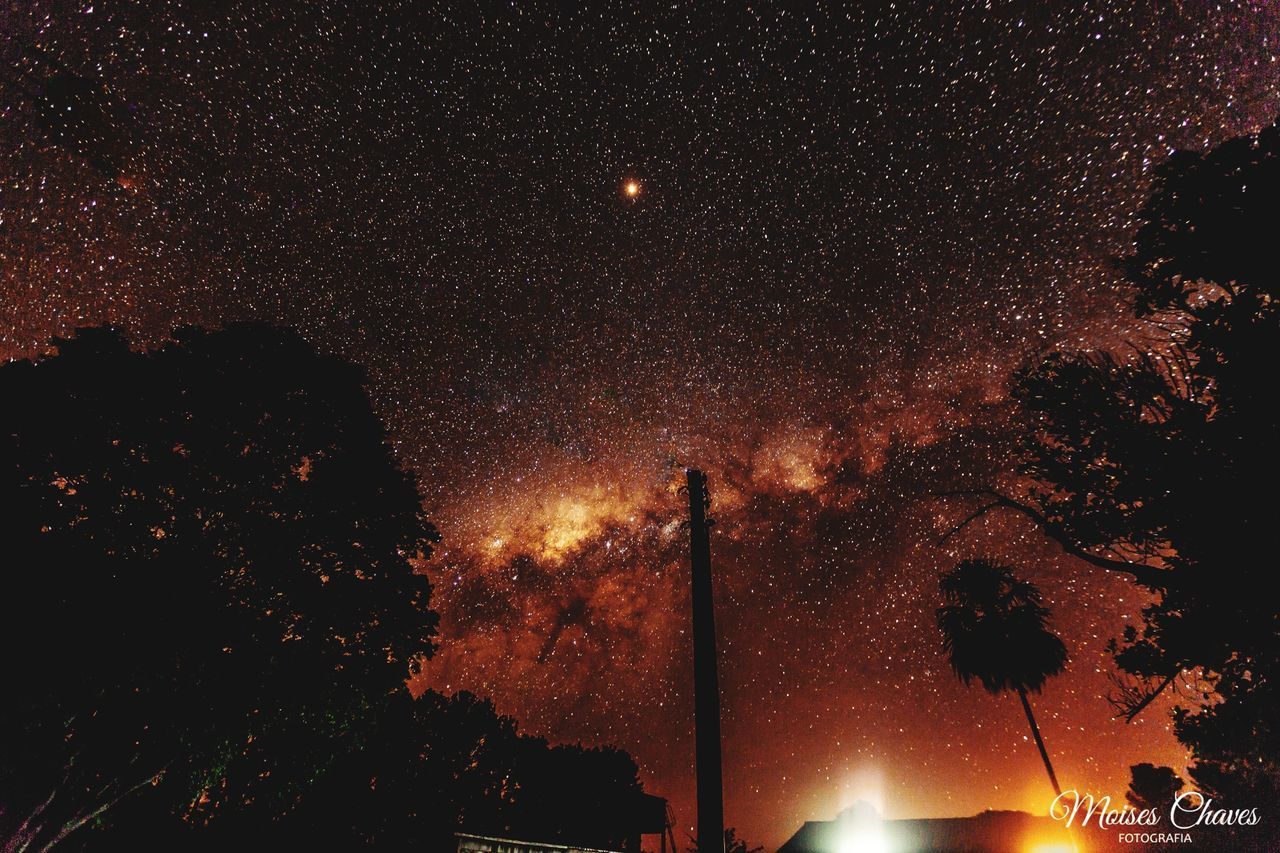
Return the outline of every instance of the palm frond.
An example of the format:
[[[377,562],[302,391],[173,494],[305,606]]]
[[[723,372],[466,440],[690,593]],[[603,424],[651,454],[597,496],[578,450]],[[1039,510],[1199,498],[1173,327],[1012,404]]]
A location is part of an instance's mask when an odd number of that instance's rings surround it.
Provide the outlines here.
[[[966,560],[940,579],[940,587],[946,604],[937,610],[937,621],[943,636],[944,647],[956,676],[967,685],[976,679],[991,693],[1020,689],[1038,692],[1047,678],[1062,671],[1068,658],[1065,646],[1049,627],[1049,611],[1035,585],[1016,576],[1012,568],[985,559]]]

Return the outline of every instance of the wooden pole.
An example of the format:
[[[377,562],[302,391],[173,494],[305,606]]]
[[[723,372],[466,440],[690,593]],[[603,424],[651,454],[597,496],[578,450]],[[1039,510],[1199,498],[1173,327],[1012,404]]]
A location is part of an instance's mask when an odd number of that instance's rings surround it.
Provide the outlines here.
[[[699,853],[723,853],[724,832],[719,690],[709,538],[709,523],[706,517],[709,501],[705,474],[695,469],[688,469],[686,473],[690,508],[690,546],[692,589],[692,611],[694,651],[696,796],[697,800],[697,843]]]

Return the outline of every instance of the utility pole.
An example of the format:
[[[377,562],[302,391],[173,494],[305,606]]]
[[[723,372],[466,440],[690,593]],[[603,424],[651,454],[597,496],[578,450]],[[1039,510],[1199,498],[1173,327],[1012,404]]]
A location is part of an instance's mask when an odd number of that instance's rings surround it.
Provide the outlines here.
[[[690,512],[690,548],[692,587],[692,615],[694,650],[697,825],[697,842],[699,853],[723,853],[724,828],[720,720],[720,704],[709,539],[709,522],[705,515],[710,503],[705,474],[695,469],[686,469]]]

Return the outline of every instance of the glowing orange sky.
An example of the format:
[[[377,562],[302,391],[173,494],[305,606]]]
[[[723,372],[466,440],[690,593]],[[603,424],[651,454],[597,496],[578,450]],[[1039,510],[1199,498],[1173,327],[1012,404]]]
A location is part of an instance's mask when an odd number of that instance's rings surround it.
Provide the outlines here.
[[[527,730],[626,747],[640,761],[647,788],[670,797],[682,829],[692,830],[692,710],[688,591],[680,464],[696,462],[710,470],[713,490],[713,540],[723,681],[727,820],[750,838],[777,845],[806,819],[828,818],[860,798],[872,801],[891,817],[971,814],[985,808],[1045,809],[1050,789],[1017,701],[961,687],[948,670],[933,621],[937,576],[962,556],[993,552],[1014,560],[1043,588],[1074,658],[1068,670],[1033,700],[1062,780],[1101,793],[1122,794],[1131,763],[1153,761],[1182,766],[1185,756],[1170,734],[1164,708],[1154,707],[1131,726],[1110,718],[1105,642],[1138,613],[1142,597],[1131,584],[1065,558],[1019,517],[989,516],[940,549],[935,540],[967,512],[964,501],[936,499],[932,491],[994,466],[971,435],[997,426],[1007,414],[1000,385],[992,380],[970,390],[981,403],[962,413],[950,402],[957,388],[891,406],[889,393],[872,395],[825,424],[709,422],[680,435],[666,428],[586,461],[553,453],[514,480],[495,478],[493,488],[441,508],[440,524],[451,533],[433,566],[445,638],[424,682],[443,690],[469,689],[496,698],[500,709],[518,714]]]

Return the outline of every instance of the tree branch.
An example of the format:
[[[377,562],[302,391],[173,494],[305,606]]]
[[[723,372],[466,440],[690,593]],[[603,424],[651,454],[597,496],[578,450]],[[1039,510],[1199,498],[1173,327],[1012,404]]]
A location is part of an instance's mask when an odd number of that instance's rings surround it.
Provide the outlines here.
[[[1130,723],[1158,696],[1173,682],[1179,670],[1176,670],[1165,678],[1157,688],[1146,696],[1143,700],[1123,715],[1125,722]]]
[[[1157,685],[1152,687],[1152,677],[1136,676],[1126,673],[1110,672],[1107,679],[1115,686],[1116,691],[1107,695],[1106,700],[1116,712],[1113,719],[1123,719],[1129,724],[1171,684],[1175,683],[1176,676],[1183,670],[1179,667]]]
[[[937,544],[939,547],[943,545],[953,536],[958,533],[969,524],[987,513],[987,512],[1000,506],[997,502],[985,504],[949,530],[939,539]]]
[[[991,502],[973,513],[948,533],[938,543],[942,544],[970,523],[993,509],[1000,508],[1010,509],[1031,519],[1049,537],[1059,544],[1065,552],[1096,567],[1127,574],[1139,583],[1153,589],[1164,589],[1168,587],[1168,571],[1146,564],[1104,557],[1087,550],[1071,540],[1053,525],[1041,511],[1030,505],[1014,500],[992,489],[977,489],[937,493],[942,497],[953,496],[982,496],[990,498]]]
[[[41,848],[40,853],[46,853],[63,840],[72,832],[86,824],[117,804],[128,795],[149,784],[155,782],[166,770],[167,766],[152,776],[144,779],[124,790],[114,798],[83,814],[68,821],[48,843]]]
[[[24,853],[41,830],[41,825],[34,823],[50,805],[61,790],[67,786],[78,752],[72,754],[62,768],[63,775],[61,781],[55,784],[46,799],[37,805],[32,810],[4,843],[3,853]]]
[[[59,790],[56,786],[44,801],[37,805],[33,810],[17,828],[5,843],[3,849],[5,853],[23,853],[39,830],[33,823],[54,800]]]

